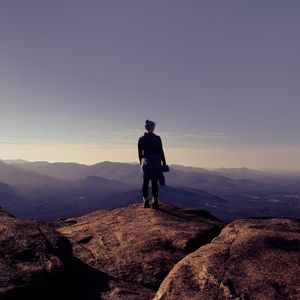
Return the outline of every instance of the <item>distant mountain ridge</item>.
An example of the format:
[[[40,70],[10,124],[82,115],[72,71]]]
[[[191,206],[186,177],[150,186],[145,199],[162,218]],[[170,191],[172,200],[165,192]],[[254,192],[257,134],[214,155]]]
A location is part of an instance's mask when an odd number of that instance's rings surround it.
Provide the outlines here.
[[[5,162],[0,161],[0,182],[4,182],[10,185],[31,185],[29,186],[37,185],[42,186],[40,185],[58,184],[59,182],[58,178],[51,177],[45,174],[37,172],[36,171],[24,168],[17,165],[12,164],[12,165],[4,163]]]
[[[84,164],[68,163],[29,162],[22,160],[15,160],[6,162],[0,162],[0,181],[10,186],[15,191],[4,194],[0,192],[0,205],[20,217],[50,219],[69,216],[77,216],[97,209],[122,207],[137,202],[141,202],[141,184],[142,178],[139,163],[119,163],[106,161],[89,166]],[[223,220],[228,221],[243,217],[258,216],[300,217],[300,180],[297,176],[290,178],[259,171],[244,168],[236,169],[228,169],[208,170],[200,168],[170,165],[171,171],[166,174],[167,187],[160,188],[160,199],[171,204],[186,208],[198,208],[208,210]]]
[[[171,172],[167,174],[168,184],[174,186],[183,186],[191,188],[197,188],[204,189],[212,193],[216,193],[220,196],[229,192],[234,193],[238,192],[241,188],[243,192],[248,190],[252,191],[254,190],[259,191],[268,190],[270,185],[277,185],[281,188],[290,188],[292,180],[283,176],[245,168],[238,168],[209,170],[202,168],[192,167],[188,167],[177,165],[171,165]],[[33,171],[54,178],[64,180],[73,180],[82,179],[89,176],[98,176],[113,180],[118,180],[139,187],[141,180],[141,172],[138,164],[130,163],[122,163],[105,161],[92,165],[87,165],[75,163],[65,163],[59,162],[55,163],[37,162],[11,161],[10,165],[32,172]],[[300,182],[300,178],[296,177],[292,185],[295,186],[295,182]],[[300,183],[297,189],[300,191]],[[270,187],[274,190],[274,186]]]

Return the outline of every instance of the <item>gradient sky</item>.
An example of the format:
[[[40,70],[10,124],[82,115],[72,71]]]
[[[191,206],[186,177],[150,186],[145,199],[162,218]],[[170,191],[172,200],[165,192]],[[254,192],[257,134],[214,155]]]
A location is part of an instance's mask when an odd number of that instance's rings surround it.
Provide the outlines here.
[[[144,119],[149,118],[157,122],[157,133],[162,137],[168,162],[205,167],[236,167],[300,169],[299,115],[300,107],[300,1],[286,0],[217,1],[137,0],[49,0],[1,0],[0,8],[0,159],[22,158],[27,160],[76,161],[90,164],[105,160],[137,162],[136,142],[139,136],[143,134]]]

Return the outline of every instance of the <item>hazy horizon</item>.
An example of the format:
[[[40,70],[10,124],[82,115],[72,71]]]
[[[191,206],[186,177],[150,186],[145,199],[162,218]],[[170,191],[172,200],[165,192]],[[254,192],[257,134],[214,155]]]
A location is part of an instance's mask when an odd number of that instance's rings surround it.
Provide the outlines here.
[[[181,167],[192,168],[200,168],[206,169],[210,171],[224,169],[247,169],[255,171],[268,172],[274,173],[279,172],[277,173],[284,172],[296,172],[296,173],[300,172],[300,169],[287,169],[265,168],[251,168],[244,166],[224,166],[206,167],[201,166],[203,165],[196,166],[198,165],[187,165],[175,163],[173,163],[169,165],[172,165]],[[91,163],[87,163],[75,161],[59,161],[53,160],[55,161],[47,160],[27,160],[20,158],[8,159],[0,158],[0,162],[1,161],[5,163],[15,163],[13,162],[20,163],[24,162],[35,163],[48,163],[52,164],[57,163],[71,163],[80,164],[88,166],[90,166],[101,163],[107,163],[105,162],[112,163],[137,164],[138,166],[139,162],[137,161],[116,161],[108,160],[98,161]]]
[[[130,162],[137,161],[137,139],[144,133],[143,125],[146,118],[157,121],[157,132],[162,138],[168,164],[177,164],[207,168],[228,167],[245,167],[255,169],[300,169],[300,147],[299,130],[300,92],[299,88],[300,68],[300,2],[290,1],[254,1],[249,2],[225,1],[149,1],[141,0],[89,1],[68,0],[44,2],[33,0],[23,1],[17,0],[0,2],[0,105],[0,156],[4,159],[22,158],[26,160],[70,161],[91,164],[101,161],[113,161]]]

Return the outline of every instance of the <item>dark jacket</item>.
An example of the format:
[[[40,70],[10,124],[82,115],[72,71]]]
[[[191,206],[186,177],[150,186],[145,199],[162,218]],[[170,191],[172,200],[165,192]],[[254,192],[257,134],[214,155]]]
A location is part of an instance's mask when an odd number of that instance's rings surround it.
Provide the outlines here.
[[[160,136],[157,135],[153,133],[146,133],[141,137],[139,138],[138,145],[138,153],[140,164],[142,160],[142,159],[150,155],[155,155],[159,156],[164,166],[166,165],[166,162],[162,144]]]

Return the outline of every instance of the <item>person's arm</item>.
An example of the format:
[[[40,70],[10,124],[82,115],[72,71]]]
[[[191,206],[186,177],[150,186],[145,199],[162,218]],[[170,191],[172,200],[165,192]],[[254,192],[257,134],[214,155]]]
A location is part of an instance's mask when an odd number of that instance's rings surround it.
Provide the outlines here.
[[[142,160],[143,152],[142,147],[142,143],[140,139],[139,138],[138,145],[138,156],[140,164],[141,164]]]
[[[160,152],[162,153],[160,153],[162,164],[163,162],[163,166],[164,166],[168,165],[166,163],[166,161],[163,148],[161,139],[159,139],[160,143],[160,150],[161,148]]]

